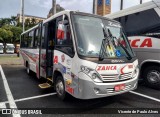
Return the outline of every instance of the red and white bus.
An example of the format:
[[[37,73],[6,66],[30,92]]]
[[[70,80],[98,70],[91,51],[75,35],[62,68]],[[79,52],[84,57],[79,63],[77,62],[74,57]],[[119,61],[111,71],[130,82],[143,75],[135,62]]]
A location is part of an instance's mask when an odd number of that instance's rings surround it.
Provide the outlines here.
[[[151,2],[147,2],[133,7],[122,10],[118,12],[107,15],[105,17],[113,19],[119,21],[122,25],[128,37],[132,47],[136,54],[139,60],[141,73],[140,78],[144,80],[147,85],[154,88],[160,89],[160,1],[158,0],[152,0]]]
[[[70,94],[74,97],[81,99],[86,99],[97,98],[115,95],[127,92],[136,89],[137,85],[137,79],[139,74],[138,61],[133,51],[132,50],[128,40],[123,31],[121,26],[119,22],[95,15],[73,11],[63,11],[58,13],[36,26],[28,30],[21,34],[21,38],[20,53],[23,58],[27,73],[35,72],[38,78],[44,78],[48,81],[39,85],[42,88],[55,87],[57,94],[61,99],[65,99],[66,95]],[[119,43],[118,39],[121,41],[125,42],[125,46]]]

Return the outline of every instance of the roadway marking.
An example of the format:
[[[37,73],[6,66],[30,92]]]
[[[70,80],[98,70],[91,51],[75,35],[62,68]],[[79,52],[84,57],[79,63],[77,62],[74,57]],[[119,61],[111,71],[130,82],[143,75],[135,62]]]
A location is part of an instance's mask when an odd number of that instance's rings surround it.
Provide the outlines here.
[[[0,70],[3,82],[5,90],[9,104],[10,108],[18,109],[17,108],[17,106],[15,102],[12,94],[10,89],[6,78],[2,68],[0,64]],[[13,117],[21,117],[21,115],[19,114],[13,114],[12,113]]]
[[[15,102],[25,101],[28,100],[35,99],[43,97],[51,96],[52,95],[56,95],[58,93],[49,93],[51,94],[47,94],[36,96],[34,96],[26,98],[16,99]]]
[[[0,109],[5,109],[6,108],[6,104],[4,103],[0,103]]]
[[[146,95],[136,92],[132,91],[128,91],[131,93],[142,97],[147,98],[151,100],[153,100],[157,102],[160,102],[160,99],[159,99]]]
[[[56,95],[58,93],[51,93],[47,94],[35,96],[24,98],[14,100],[15,102],[19,102],[28,100],[35,99],[43,97],[51,96],[52,95]],[[6,101],[4,102],[0,102],[0,104],[3,103],[5,104],[10,102]]]

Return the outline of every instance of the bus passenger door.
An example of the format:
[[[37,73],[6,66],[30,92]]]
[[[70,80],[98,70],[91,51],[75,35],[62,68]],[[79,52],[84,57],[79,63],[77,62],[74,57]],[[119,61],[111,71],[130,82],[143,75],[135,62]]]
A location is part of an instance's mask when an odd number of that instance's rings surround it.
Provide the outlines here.
[[[46,36],[47,29],[47,25],[42,25],[42,22],[40,25],[41,29],[40,34],[40,39],[39,54],[39,76],[42,77],[46,78],[46,73],[47,67],[46,62],[47,64],[46,57],[46,50],[47,52],[46,48],[47,38],[46,39],[47,35]]]
[[[54,29],[54,22],[49,22],[51,23],[46,23],[46,24],[42,26],[42,29],[40,39],[41,40],[40,43],[41,43],[40,46],[40,61],[39,59],[40,63],[39,61],[40,65],[40,76],[48,79],[48,77],[50,81],[52,77],[53,67],[53,39],[54,39],[52,35],[55,32],[51,29]]]

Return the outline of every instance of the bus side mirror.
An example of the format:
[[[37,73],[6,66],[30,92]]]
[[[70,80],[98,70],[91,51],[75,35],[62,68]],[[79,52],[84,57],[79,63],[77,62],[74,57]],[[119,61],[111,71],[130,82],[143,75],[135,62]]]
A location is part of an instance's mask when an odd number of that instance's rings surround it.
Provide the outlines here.
[[[64,20],[63,23],[64,25],[68,25],[69,23],[69,21],[68,20]]]

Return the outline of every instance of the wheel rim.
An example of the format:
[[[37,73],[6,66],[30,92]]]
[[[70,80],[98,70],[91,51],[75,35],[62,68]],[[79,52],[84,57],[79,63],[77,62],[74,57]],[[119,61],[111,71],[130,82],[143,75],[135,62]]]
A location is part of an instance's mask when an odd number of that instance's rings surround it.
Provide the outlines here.
[[[149,82],[154,83],[160,82],[160,72],[155,70],[150,71],[147,75],[147,78]]]
[[[29,75],[30,70],[28,66],[27,67],[27,72]]]
[[[57,92],[60,96],[63,95],[64,91],[64,87],[63,82],[59,80],[56,85],[56,90]]]

